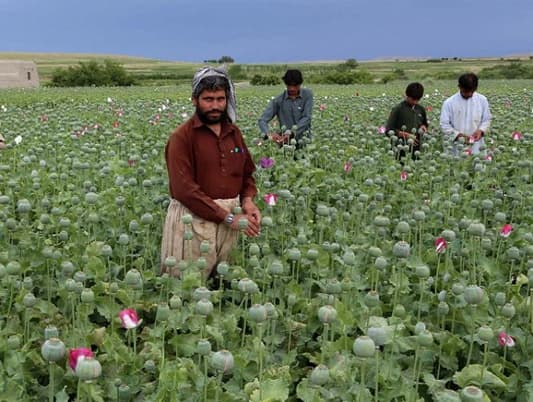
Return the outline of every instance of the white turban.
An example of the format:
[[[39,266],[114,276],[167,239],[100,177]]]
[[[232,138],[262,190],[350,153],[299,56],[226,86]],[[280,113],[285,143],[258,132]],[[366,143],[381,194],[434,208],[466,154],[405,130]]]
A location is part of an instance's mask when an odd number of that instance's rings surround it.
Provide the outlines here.
[[[203,79],[212,76],[221,77],[227,80],[229,87],[227,103],[227,115],[233,124],[236,120],[236,107],[235,88],[224,67],[215,68],[206,66],[202,68],[196,72],[193,78],[192,85],[192,91],[193,97],[197,97],[200,93],[197,93],[199,85]]]

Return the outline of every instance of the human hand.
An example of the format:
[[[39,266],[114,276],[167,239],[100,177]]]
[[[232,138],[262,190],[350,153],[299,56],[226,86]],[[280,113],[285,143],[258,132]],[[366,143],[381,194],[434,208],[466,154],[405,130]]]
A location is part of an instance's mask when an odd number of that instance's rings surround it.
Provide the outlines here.
[[[483,131],[479,130],[477,130],[472,134],[471,138],[474,142],[478,141],[484,136]]]
[[[243,212],[245,212],[248,217],[249,221],[251,221],[255,222],[259,225],[261,221],[261,213],[260,211],[250,197],[247,197],[243,199],[242,204],[242,208]]]
[[[257,237],[260,233],[260,223],[255,220],[251,215],[243,214],[238,214],[234,216],[234,220],[230,227],[234,230],[238,230],[243,232],[246,236],[251,237]]]

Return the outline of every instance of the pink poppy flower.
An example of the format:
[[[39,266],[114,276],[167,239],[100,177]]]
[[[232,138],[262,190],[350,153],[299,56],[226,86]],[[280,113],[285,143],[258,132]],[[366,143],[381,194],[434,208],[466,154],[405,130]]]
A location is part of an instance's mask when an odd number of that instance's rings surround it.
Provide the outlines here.
[[[278,196],[278,195],[273,193],[269,193],[264,196],[264,201],[270,206],[274,206],[277,204]]]
[[[505,238],[509,237],[513,229],[513,228],[511,224],[506,224],[501,228],[500,232],[500,236],[505,237]]]
[[[78,348],[70,349],[69,354],[69,366],[73,369],[71,370],[76,371],[76,368],[79,361],[84,359],[87,357],[94,357],[93,353],[90,349],[82,347]]]
[[[445,252],[447,248],[447,244],[446,240],[442,237],[439,237],[435,239],[435,248],[437,253],[440,254]]]
[[[515,344],[514,338],[504,332],[503,330],[499,335],[498,338],[498,344],[503,347],[513,347]]]
[[[386,132],[386,128],[385,126],[382,126],[378,127],[378,133],[380,134],[384,134]]]
[[[472,154],[472,150],[469,148],[467,148],[464,152],[467,156],[471,156]]]
[[[488,161],[492,161],[493,157],[491,154],[487,154],[484,159]]]
[[[319,107],[319,108],[320,111],[324,111],[326,109],[326,105],[325,104],[321,104]]]
[[[522,133],[518,131],[516,131],[512,133],[512,139],[515,140],[521,140],[523,137]]]
[[[431,112],[433,110],[432,106],[427,106],[426,109],[426,111]]]
[[[270,168],[274,166],[275,162],[274,160],[268,157],[262,157],[260,160],[260,167],[264,169],[266,169]]]
[[[344,172],[349,173],[352,169],[352,164],[348,161],[344,163],[343,168]]]
[[[120,122],[116,121],[114,122],[112,123],[114,124],[112,124],[114,128],[118,128],[120,126]]]
[[[408,175],[406,171],[402,171],[400,175],[400,180],[402,181],[406,181],[408,177]]]
[[[141,324],[142,320],[139,320],[138,316],[135,310],[130,308],[129,309],[125,309],[121,311],[120,310],[119,316],[122,326],[127,329],[131,329],[135,328]]]

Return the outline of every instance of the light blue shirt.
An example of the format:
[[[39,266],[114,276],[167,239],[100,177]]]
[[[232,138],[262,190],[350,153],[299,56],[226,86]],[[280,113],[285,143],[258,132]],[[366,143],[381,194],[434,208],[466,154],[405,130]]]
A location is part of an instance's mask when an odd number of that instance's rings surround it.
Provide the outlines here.
[[[460,91],[444,101],[441,111],[440,121],[440,125],[443,135],[448,136],[451,141],[459,134],[471,135],[477,130],[481,130],[486,134],[490,126],[492,116],[491,115],[488,102],[485,96],[475,92],[471,98],[465,99],[461,96]],[[484,144],[483,136],[481,139],[473,144],[471,149],[473,154],[479,153],[480,149]]]
[[[268,123],[276,116],[280,126],[293,132],[297,140],[301,138],[303,134],[311,135],[311,123],[313,104],[313,94],[311,90],[307,88],[300,88],[299,95],[293,99],[289,98],[286,90],[275,98],[271,100],[259,120],[259,127],[263,136],[267,135],[269,131]]]

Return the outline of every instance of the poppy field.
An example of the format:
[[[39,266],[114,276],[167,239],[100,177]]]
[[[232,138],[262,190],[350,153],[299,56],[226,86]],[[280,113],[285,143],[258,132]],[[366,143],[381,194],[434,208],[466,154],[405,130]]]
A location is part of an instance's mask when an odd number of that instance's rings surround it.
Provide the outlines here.
[[[353,86],[316,86],[314,90],[313,140],[297,155],[292,144],[281,148],[258,140],[257,120],[269,100],[281,88],[237,87],[238,122],[257,165],[258,204],[263,216],[260,237],[240,238],[229,261],[217,265],[215,278],[204,278],[205,259],[165,262],[166,267],[180,266],[181,279],[159,274],[160,241],[169,197],[163,150],[170,132],[193,114],[189,87],[53,89],[3,91],[0,100],[0,130],[8,145],[0,153],[0,400],[39,401],[516,401],[533,401],[533,88],[530,81],[481,81],[479,91],[488,97],[494,119],[482,154],[470,156],[466,147],[454,156],[448,139],[442,140],[438,124],[442,101],[457,90],[455,81],[425,82],[426,94],[420,103],[427,109],[430,126],[418,160],[405,159],[403,165],[396,160],[384,126],[390,109],[401,100],[404,84]]]

